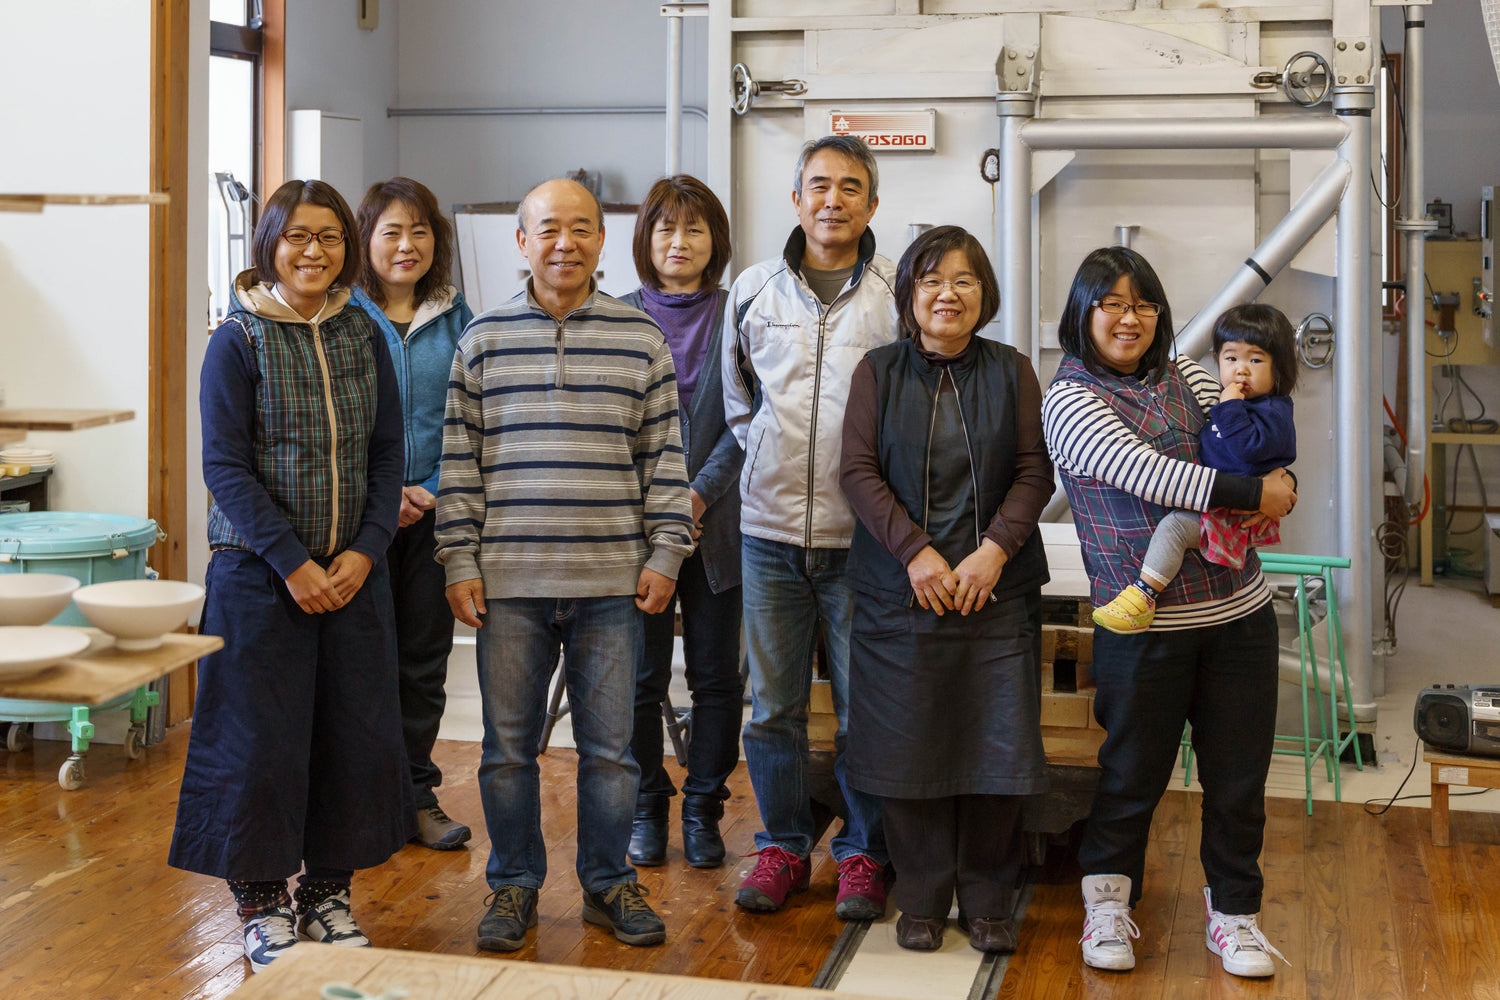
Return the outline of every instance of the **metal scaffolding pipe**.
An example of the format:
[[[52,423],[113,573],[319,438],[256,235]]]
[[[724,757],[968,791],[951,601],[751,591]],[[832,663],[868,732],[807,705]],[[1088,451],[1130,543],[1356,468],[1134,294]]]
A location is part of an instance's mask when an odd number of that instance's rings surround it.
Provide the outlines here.
[[[664,114],[669,110],[665,107],[641,106],[593,106],[589,107],[517,107],[435,108],[387,108],[387,117],[455,117],[478,116],[542,116],[565,115],[649,115]],[[708,114],[707,109],[693,106],[683,106],[681,112],[692,114],[707,120]]]
[[[1403,67],[1405,143],[1403,165],[1402,213],[1395,226],[1404,234],[1405,247],[1406,321],[1408,384],[1406,494],[1408,502],[1417,507],[1422,504],[1428,428],[1427,402],[1428,382],[1426,352],[1424,271],[1426,234],[1435,229],[1435,224],[1425,213],[1423,76],[1425,15],[1423,6],[1406,6]]]
[[[1133,149],[1155,149],[1336,148],[1348,133],[1344,123],[1336,118],[1324,116],[1197,119],[1032,119],[1022,128],[1022,139],[1032,150]]]
[[[1217,293],[1192,318],[1177,335],[1177,352],[1196,358],[1209,353],[1213,321],[1228,308],[1255,300],[1272,280],[1318,232],[1337,210],[1346,187],[1351,179],[1349,163],[1337,157],[1321,172],[1284,217]]]
[[[1334,111],[1348,126],[1348,138],[1338,146],[1338,157],[1347,164],[1352,181],[1345,186],[1337,217],[1335,241],[1336,270],[1335,333],[1339,349],[1335,355],[1336,411],[1345,417],[1337,422],[1336,441],[1335,519],[1339,551],[1352,560],[1340,593],[1345,652],[1356,709],[1373,704],[1374,594],[1383,589],[1377,579],[1383,571],[1382,561],[1375,558],[1374,528],[1376,507],[1383,504],[1383,489],[1376,454],[1380,444],[1372,416],[1372,399],[1378,409],[1379,391],[1372,378],[1375,362],[1371,352],[1380,348],[1378,338],[1371,337],[1371,188],[1362,180],[1370,175],[1371,110],[1374,104],[1373,86],[1336,88],[1333,97]]]
[[[666,176],[674,176],[680,173],[681,153],[682,75],[682,18],[674,16],[667,18],[669,24],[667,101],[666,114]]]
[[[1033,336],[1031,208],[1032,191],[1031,152],[1021,137],[1035,108],[1035,99],[1029,94],[1004,94],[996,107],[1001,119],[999,155],[1000,217],[997,262],[999,266],[1001,339],[1031,359],[1036,353]]]

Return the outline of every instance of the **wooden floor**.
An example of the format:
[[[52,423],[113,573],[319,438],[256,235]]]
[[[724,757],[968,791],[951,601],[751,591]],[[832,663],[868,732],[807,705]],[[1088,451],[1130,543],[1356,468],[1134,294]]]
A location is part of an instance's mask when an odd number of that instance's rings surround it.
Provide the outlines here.
[[[1455,812],[1451,849],[1429,846],[1426,810],[1394,808],[1383,819],[1366,816],[1358,805],[1317,802],[1309,819],[1298,800],[1272,799],[1264,863],[1270,891],[1263,925],[1292,962],[1267,983],[1228,978],[1204,947],[1196,796],[1173,789],[1158,812],[1149,858],[1146,896],[1135,914],[1143,932],[1136,971],[1121,976],[1083,969],[1076,944],[1081,918],[1076,877],[1063,866],[1052,883],[1037,885],[999,995],[1012,998],[1229,996],[1500,999],[1500,823],[1489,813]],[[82,790],[63,793],[54,780],[67,748],[56,742],[0,758],[0,993],[7,998],[214,998],[230,995],[248,974],[229,897],[221,882],[172,870],[164,865],[188,732],[182,725],[138,761],[125,761],[118,747],[95,745]],[[816,854],[812,888],[775,916],[744,915],[731,904],[733,890],[753,860],[747,857],[758,822],[743,767],[735,775],[725,828],[732,863],[715,871],[689,870],[674,845],[668,866],[640,873],[669,929],[662,948],[633,949],[579,920],[579,892],[573,872],[574,826],[573,752],[560,749],[544,758],[544,823],[551,869],[534,944],[510,957],[486,956],[495,961],[522,960],[801,985],[810,983],[843,927],[832,915],[835,870],[825,850]],[[441,854],[409,846],[390,862],[355,879],[356,912],[367,934],[380,946],[475,956],[474,927],[483,909],[486,845],[474,781],[477,745],[440,742],[437,760],[449,777],[442,796],[447,809],[476,828],[472,850]]]

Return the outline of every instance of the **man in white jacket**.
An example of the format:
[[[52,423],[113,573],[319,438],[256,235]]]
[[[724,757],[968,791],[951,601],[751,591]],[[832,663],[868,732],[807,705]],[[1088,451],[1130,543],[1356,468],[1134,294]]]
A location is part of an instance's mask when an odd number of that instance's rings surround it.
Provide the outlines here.
[[[830,136],[806,143],[796,166],[792,199],[799,218],[781,257],[756,264],[740,274],[731,288],[725,321],[723,368],[726,420],[747,455],[741,477],[743,608],[754,712],[743,733],[746,758],[765,829],[755,836],[759,862],[740,887],[734,901],[744,909],[770,913],[808,885],[814,826],[809,796],[806,708],[816,638],[822,625],[839,727],[836,773],[848,808],[847,821],[830,846],[840,871],[837,914],[844,919],[877,919],[884,914],[888,864],[878,800],[847,787],[841,750],[847,720],[848,648],[853,599],[845,568],[856,519],[839,486],[842,422],[853,371],[867,351],[897,339],[893,263],[876,253],[868,224],[877,207],[878,168],[868,147],[858,137]]]

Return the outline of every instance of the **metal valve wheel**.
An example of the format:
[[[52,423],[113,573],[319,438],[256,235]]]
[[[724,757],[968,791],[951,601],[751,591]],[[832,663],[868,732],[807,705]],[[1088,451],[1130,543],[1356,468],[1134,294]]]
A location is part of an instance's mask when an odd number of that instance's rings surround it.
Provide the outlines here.
[[[1307,50],[1294,54],[1279,73],[1259,73],[1254,76],[1252,82],[1255,87],[1268,89],[1279,85],[1289,102],[1305,107],[1313,107],[1323,102],[1330,93],[1333,74],[1328,61],[1317,52]]]
[[[1313,369],[1319,369],[1327,366],[1333,359],[1336,348],[1335,335],[1331,318],[1323,313],[1311,313],[1299,324],[1295,332],[1296,351],[1302,363]],[[1315,358],[1308,352],[1322,350],[1321,356]]]
[[[742,116],[748,112],[753,103],[753,99],[763,93],[779,93],[791,96],[797,96],[806,93],[805,81],[794,79],[758,82],[752,78],[748,69],[743,63],[736,63],[732,69],[731,76],[734,98],[731,107],[735,114]]]
[[[1325,100],[1330,93],[1333,74],[1329,64],[1320,53],[1308,50],[1297,53],[1290,58],[1283,69],[1281,76],[1282,89],[1289,101],[1305,107],[1313,107]]]

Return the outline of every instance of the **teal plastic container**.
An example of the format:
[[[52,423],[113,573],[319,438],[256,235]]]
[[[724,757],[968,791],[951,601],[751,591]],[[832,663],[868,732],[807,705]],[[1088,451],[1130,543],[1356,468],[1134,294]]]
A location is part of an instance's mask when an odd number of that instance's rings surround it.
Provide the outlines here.
[[[100,513],[50,511],[0,514],[0,573],[28,572],[58,574],[73,577],[83,585],[145,577],[146,550],[164,535],[154,520]],[[72,603],[50,623],[58,625],[88,626],[88,622]]]

